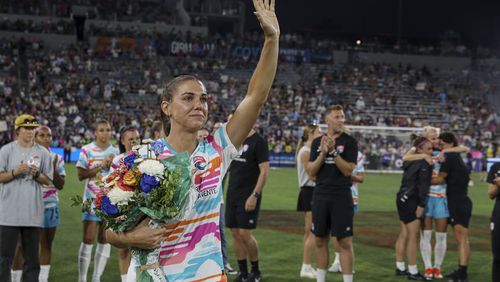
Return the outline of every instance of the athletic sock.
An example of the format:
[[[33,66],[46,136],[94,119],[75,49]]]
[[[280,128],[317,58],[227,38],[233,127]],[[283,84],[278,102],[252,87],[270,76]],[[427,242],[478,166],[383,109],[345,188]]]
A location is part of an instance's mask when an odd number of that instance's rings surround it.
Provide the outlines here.
[[[446,253],[447,247],[447,233],[445,232],[436,232],[435,234],[436,238],[435,251],[435,260],[434,267],[439,268],[440,268],[444,259]]]
[[[11,273],[11,281],[14,282],[21,282],[22,272],[22,270],[12,270]]]
[[[238,260],[237,263],[238,261],[239,270],[241,274],[243,277],[247,277],[248,275],[247,260],[245,259],[243,260]]]
[[[339,264],[340,262],[340,254],[339,252],[335,252],[335,256],[333,264],[334,263],[335,265],[335,263]]]
[[[127,282],[127,274],[123,274],[119,277],[121,277],[121,282]]]
[[[353,275],[351,274],[347,274],[343,275],[343,282],[353,282]]]
[[[87,274],[90,263],[91,256],[93,245],[91,244],[85,244],[82,242],[80,246],[78,260],[78,266],[79,276],[78,281],[81,282],[86,282],[87,280]]]
[[[327,270],[325,269],[317,269],[316,276],[317,274],[316,278],[317,282],[325,282],[326,280],[326,276]]]
[[[103,273],[107,263],[108,259],[110,256],[110,248],[111,248],[110,244],[102,244],[98,243],[97,246],[94,258],[94,269],[92,279],[92,281],[100,281],[100,279]]]
[[[260,275],[260,272],[258,260],[256,261],[251,262],[252,269],[251,267],[252,274],[253,273],[259,273]]]
[[[396,268],[401,271],[405,271],[406,270],[405,263],[406,262],[396,262]]]
[[[39,282],[47,282],[48,280],[50,269],[50,265],[40,265]]]
[[[409,273],[413,275],[418,274],[418,270],[417,265],[408,265]]]
[[[425,267],[425,269],[432,268],[432,258],[431,260],[432,255],[431,240],[432,234],[432,230],[424,230],[421,237],[420,244],[420,249],[422,257]]]

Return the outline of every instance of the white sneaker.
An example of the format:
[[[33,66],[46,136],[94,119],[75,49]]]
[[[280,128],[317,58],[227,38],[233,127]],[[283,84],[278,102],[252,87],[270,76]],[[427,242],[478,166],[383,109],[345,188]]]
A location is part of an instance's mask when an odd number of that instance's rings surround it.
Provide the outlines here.
[[[334,262],[328,270],[330,272],[338,273],[342,273],[342,269],[340,263],[341,262]]]
[[[300,273],[300,277],[303,278],[307,278],[316,279],[316,271],[313,267],[309,266],[310,267],[302,267]]]

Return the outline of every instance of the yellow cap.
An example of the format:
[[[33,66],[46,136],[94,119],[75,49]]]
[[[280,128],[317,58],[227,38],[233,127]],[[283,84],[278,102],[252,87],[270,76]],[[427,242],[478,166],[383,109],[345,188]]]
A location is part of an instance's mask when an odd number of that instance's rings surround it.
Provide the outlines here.
[[[36,118],[31,115],[27,114],[22,114],[15,119],[15,129],[17,129],[20,127],[37,127],[40,125],[37,120]]]

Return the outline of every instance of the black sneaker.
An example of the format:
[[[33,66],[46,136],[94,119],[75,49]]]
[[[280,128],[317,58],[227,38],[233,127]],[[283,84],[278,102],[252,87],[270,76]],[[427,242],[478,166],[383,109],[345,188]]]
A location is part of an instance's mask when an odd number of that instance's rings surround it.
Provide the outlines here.
[[[446,280],[450,282],[467,282],[468,280],[468,279],[467,275],[463,276],[464,275],[460,275],[460,271],[458,270],[456,270],[452,272],[445,275],[444,278]]]
[[[432,281],[432,278],[428,278],[424,276],[419,273],[414,274],[408,273],[407,278],[409,280],[426,281]]]
[[[243,276],[241,272],[238,272],[238,275],[235,280],[232,281],[235,282],[248,282],[252,281],[249,276],[250,275]]]
[[[395,274],[397,276],[407,276],[409,274],[407,270],[400,270],[397,268],[396,267]]]
[[[262,276],[260,272],[257,273],[253,272],[249,275],[249,281],[254,282],[261,282],[262,280]]]

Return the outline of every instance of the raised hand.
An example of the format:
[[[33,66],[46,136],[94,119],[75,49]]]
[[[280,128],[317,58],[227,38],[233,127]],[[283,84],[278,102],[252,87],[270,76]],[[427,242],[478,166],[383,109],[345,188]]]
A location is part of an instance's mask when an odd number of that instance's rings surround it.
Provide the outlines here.
[[[280,31],[279,24],[275,12],[275,0],[253,0],[253,2],[255,9],[254,13],[257,17],[266,37],[279,37]]]
[[[335,146],[335,139],[330,137],[326,135],[324,135],[321,140],[320,149],[324,154],[327,154],[332,151]]]

